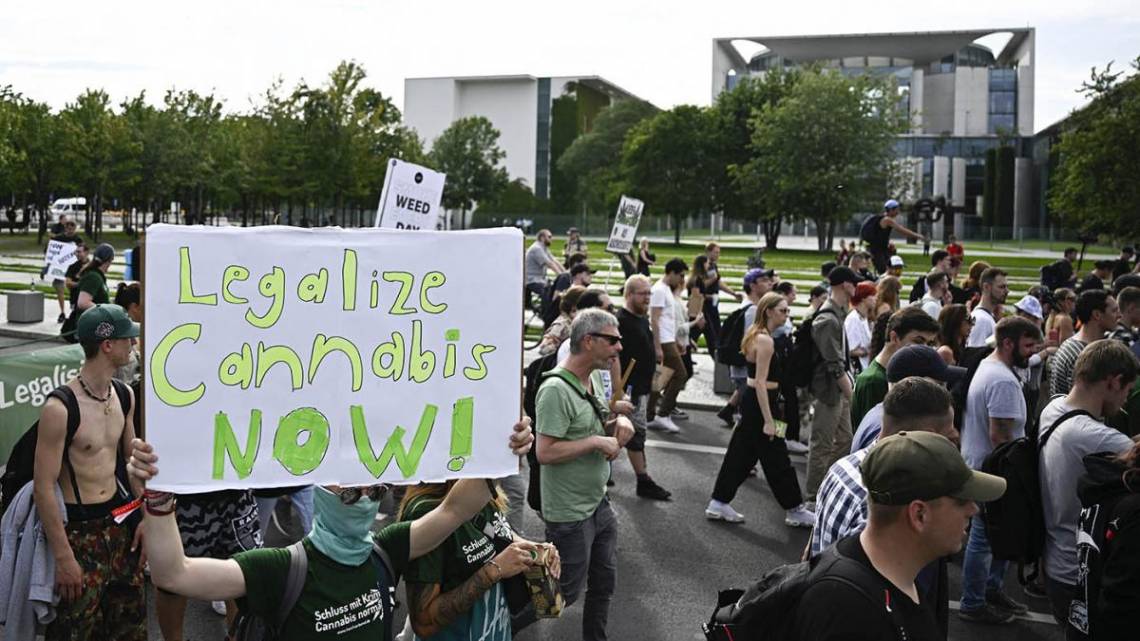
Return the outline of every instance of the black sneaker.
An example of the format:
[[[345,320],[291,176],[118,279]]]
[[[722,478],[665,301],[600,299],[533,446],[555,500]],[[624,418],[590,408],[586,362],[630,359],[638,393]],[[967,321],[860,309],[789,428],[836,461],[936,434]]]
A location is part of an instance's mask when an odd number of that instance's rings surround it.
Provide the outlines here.
[[[1028,596],[1039,599],[1049,599],[1048,595],[1044,588],[1035,581],[1028,583],[1023,589],[1023,592]]]
[[[1015,617],[1013,613],[1007,610],[996,608],[988,603],[981,607],[968,610],[964,608],[959,611],[959,617],[964,620],[971,622],[990,625],[1006,624],[1013,621]]]
[[[57,319],[57,323],[63,323],[67,320],[65,315],[61,313],[58,317]]]
[[[991,605],[999,609],[1007,611],[1019,616],[1027,613],[1029,609],[1027,605],[1019,602],[1013,599],[1003,592],[999,591],[987,591],[985,597],[987,604]]]
[[[650,478],[640,479],[637,482],[636,492],[637,496],[653,500],[668,501],[671,499],[671,493],[657,484]]]
[[[724,421],[727,427],[731,428],[735,426],[735,407],[727,404],[721,410],[717,412],[717,416],[723,421]]]

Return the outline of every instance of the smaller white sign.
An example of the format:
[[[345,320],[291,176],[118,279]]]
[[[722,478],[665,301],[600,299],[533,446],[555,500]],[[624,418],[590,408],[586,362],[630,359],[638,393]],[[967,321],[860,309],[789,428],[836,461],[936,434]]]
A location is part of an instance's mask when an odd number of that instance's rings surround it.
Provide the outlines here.
[[[631,250],[636,234],[644,207],[643,201],[622,195],[614,222],[614,225],[605,251],[620,254],[626,254]]]
[[[53,280],[64,280],[67,268],[76,261],[76,253],[77,247],[76,243],[51,240],[48,244],[44,260],[47,267],[46,278]]]
[[[443,212],[440,206],[446,175],[415,164],[395,159],[390,159],[379,205],[375,226],[380,228],[422,230],[443,230]]]

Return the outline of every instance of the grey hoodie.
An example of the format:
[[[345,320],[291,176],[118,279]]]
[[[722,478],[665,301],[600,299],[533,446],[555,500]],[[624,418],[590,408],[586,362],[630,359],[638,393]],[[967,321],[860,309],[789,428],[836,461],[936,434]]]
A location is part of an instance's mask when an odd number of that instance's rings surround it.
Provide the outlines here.
[[[33,493],[33,482],[28,482],[17,494],[0,522],[0,624],[4,625],[4,638],[17,640],[31,639],[56,617],[58,597],[55,593],[55,562],[36,509]],[[55,497],[65,524],[67,519],[62,493],[56,484]]]

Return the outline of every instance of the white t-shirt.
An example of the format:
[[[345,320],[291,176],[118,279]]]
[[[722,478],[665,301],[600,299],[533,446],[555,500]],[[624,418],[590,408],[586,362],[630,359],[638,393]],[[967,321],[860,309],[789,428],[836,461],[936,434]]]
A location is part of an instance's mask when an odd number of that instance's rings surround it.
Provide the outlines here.
[[[858,358],[862,369],[866,369],[870,363],[869,350],[871,341],[871,327],[867,320],[861,317],[856,310],[851,310],[845,318],[844,325],[848,346],[849,352],[861,347],[868,350],[867,354]]]
[[[922,309],[935,320],[938,320],[942,307],[942,300],[931,297],[929,293],[923,297],[920,302]]]
[[[980,347],[985,345],[987,341],[994,333],[996,322],[989,310],[983,308],[979,305],[972,311],[971,316],[974,320],[974,325],[967,340],[967,347]]]
[[[1089,416],[1077,416],[1068,419],[1058,427],[1056,432],[1048,435],[1040,454],[1040,483],[1046,532],[1044,559],[1046,570],[1050,578],[1069,585],[1076,585],[1078,581],[1077,536],[1081,504],[1076,492],[1077,481],[1086,471],[1082,460],[1086,455],[1103,452],[1120,453],[1133,447],[1129,437]],[[1042,412],[1039,426],[1043,437],[1063,414],[1073,409],[1067,403],[1067,397],[1059,397],[1050,402]]]
[[[652,309],[661,309],[658,325],[659,339],[661,344],[676,343],[676,328],[674,306],[674,298],[672,290],[663,280],[660,280],[651,287],[650,312],[650,318],[652,319]]]
[[[980,364],[969,386],[961,436],[961,452],[966,463],[974,470],[980,469],[985,458],[993,449],[990,433],[989,418],[1012,419],[1014,424],[1010,434],[1013,439],[1025,437],[1026,405],[1021,382],[1007,364],[988,356]]]

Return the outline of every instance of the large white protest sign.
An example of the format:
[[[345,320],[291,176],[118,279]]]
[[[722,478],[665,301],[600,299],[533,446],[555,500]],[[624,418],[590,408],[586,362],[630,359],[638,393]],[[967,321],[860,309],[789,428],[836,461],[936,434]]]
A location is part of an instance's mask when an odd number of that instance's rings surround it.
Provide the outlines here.
[[[613,228],[605,251],[620,254],[626,254],[630,252],[637,231],[644,206],[644,202],[623,195],[620,200]]]
[[[446,175],[411,163],[395,159],[390,159],[379,204],[375,226],[392,229],[433,230],[442,229],[443,213],[440,204]]]
[[[520,412],[522,234],[513,229],[408,234],[389,230],[302,229],[290,227],[231,228],[155,225],[148,228],[145,301],[147,437],[161,458],[159,475],[151,485],[176,492],[331,483],[351,485],[517,474],[517,462],[506,443]]]
[[[76,253],[77,247],[76,243],[51,240],[48,244],[44,259],[47,269],[46,278],[61,280],[65,278],[67,268],[76,261]]]

